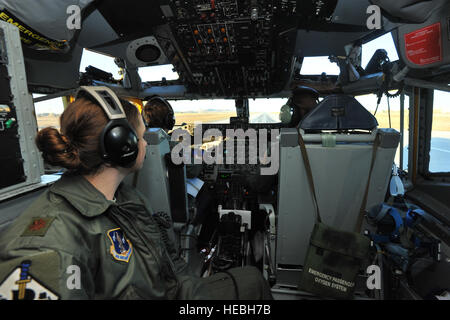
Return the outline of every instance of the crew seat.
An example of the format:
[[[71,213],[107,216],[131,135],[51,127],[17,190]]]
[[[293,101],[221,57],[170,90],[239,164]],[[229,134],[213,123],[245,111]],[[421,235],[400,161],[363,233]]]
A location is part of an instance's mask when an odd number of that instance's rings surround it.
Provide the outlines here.
[[[159,128],[148,128],[144,136],[148,144],[144,161],[143,166],[140,171],[130,175],[126,178],[125,182],[137,188],[145,197],[148,205],[151,209],[153,214],[160,213],[168,214],[171,218],[174,224],[172,240],[176,242],[179,248],[184,246],[181,242],[181,234],[185,232],[186,225],[189,221],[187,204],[186,181],[186,172],[184,164],[176,166],[171,162],[170,137],[165,131]]]
[[[353,97],[345,95],[332,95],[327,97],[303,119],[298,128],[282,128],[280,135],[280,163],[279,174],[276,265],[277,269],[277,284],[297,287],[316,216],[305,168],[298,141],[298,133],[302,134],[310,161],[318,204],[323,222],[328,225],[346,231],[354,231],[367,184],[372,156],[373,143],[377,134],[380,134],[381,142],[376,155],[368,195],[367,208],[384,201],[385,196],[391,174],[391,169],[399,142],[400,134],[392,129],[378,129],[376,119]]]

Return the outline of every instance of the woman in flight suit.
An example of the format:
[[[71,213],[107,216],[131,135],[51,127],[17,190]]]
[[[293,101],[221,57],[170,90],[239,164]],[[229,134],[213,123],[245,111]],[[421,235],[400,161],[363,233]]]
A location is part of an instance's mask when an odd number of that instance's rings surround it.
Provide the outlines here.
[[[270,289],[258,270],[252,267],[238,268],[206,278],[189,275],[186,263],[177,255],[173,245],[164,236],[164,222],[153,216],[150,205],[142,194],[121,182],[127,175],[140,169],[143,165],[147,144],[144,139],[145,125],[137,109],[131,104],[116,97],[113,92],[104,88],[101,94],[108,97],[104,99],[92,93],[93,87],[85,87],[81,94],[63,113],[60,118],[61,132],[51,127],[40,130],[35,140],[48,164],[66,168],[66,173],[29,207],[0,237],[0,299],[235,299],[271,299]],[[110,115],[117,111],[117,105],[122,106],[125,119],[113,120]]]

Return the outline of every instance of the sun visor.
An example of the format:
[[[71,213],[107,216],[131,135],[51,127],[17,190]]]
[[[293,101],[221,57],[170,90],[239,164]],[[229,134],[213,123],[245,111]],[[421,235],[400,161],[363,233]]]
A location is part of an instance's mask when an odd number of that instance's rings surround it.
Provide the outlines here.
[[[56,1],[44,0],[0,0],[0,19],[19,27],[22,43],[30,49],[58,52],[65,52],[69,50],[69,43],[72,39],[77,31],[76,27],[73,23],[75,15],[77,11],[69,10],[69,7],[74,5],[78,7],[81,13],[93,0],[60,0]]]
[[[450,2],[444,6],[434,11],[427,21],[421,24],[409,24],[401,25],[398,29],[397,36],[397,40],[400,56],[407,66],[412,69],[422,69],[439,67],[450,64]]]
[[[313,131],[330,130],[334,131],[343,130],[372,130],[378,126],[378,123],[375,117],[362,106],[354,97],[346,95],[330,95],[323,99],[314,110],[309,113],[300,123],[299,127],[306,131]]]

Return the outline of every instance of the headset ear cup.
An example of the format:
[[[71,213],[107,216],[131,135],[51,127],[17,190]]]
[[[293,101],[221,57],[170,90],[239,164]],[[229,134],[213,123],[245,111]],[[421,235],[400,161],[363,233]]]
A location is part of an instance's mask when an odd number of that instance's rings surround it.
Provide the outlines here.
[[[291,122],[292,115],[291,112],[291,108],[289,104],[286,104],[282,106],[280,110],[279,118],[281,122],[287,124]]]
[[[118,166],[128,168],[133,166],[137,158],[139,150],[138,143],[138,139],[136,134],[126,120],[121,119],[119,120],[114,120],[107,125],[103,131],[102,135],[101,144],[102,156],[105,161]]]
[[[175,124],[175,122],[174,113],[172,108],[168,103],[168,102],[164,100],[164,102],[166,106],[168,109],[168,113],[166,114],[165,121],[165,126],[167,129],[168,130],[172,130]]]
[[[173,111],[171,111],[167,114],[166,119],[166,126],[168,130],[172,130],[175,124],[174,114]]]
[[[139,149],[138,138],[135,131],[128,122],[126,115],[119,97],[110,88],[101,86],[81,86],[76,95],[77,97],[85,96],[95,104],[102,108],[109,121],[103,129],[100,135],[99,147],[102,159],[107,163],[118,166],[125,167],[132,167],[137,159]]]

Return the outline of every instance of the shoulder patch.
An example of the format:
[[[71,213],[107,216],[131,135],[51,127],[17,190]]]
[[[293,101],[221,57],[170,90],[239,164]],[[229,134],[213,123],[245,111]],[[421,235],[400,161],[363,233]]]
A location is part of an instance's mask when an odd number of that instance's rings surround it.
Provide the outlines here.
[[[14,269],[0,285],[0,300],[4,299],[13,300],[56,300],[60,298],[56,294],[52,292],[32,276],[30,272],[32,262],[29,260],[25,260],[15,269]]]
[[[129,262],[132,252],[133,248],[131,242],[126,238],[123,232],[120,228],[116,228],[107,231],[107,235],[111,242],[110,251],[111,254],[115,260],[126,262]]]
[[[53,217],[34,217],[31,222],[26,228],[22,234],[21,236],[44,236],[47,232],[51,224],[55,218]]]

